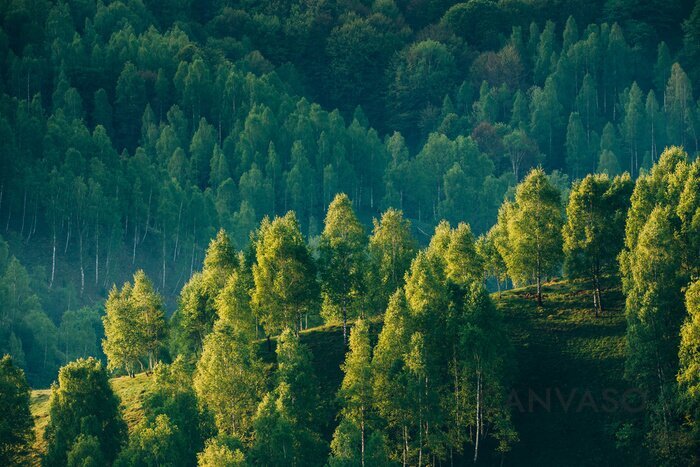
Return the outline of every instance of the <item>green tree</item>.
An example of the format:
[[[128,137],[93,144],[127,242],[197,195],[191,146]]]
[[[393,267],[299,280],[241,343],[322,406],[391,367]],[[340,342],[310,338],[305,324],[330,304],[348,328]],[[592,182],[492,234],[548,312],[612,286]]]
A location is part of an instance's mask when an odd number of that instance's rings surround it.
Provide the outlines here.
[[[108,361],[108,369],[123,369],[133,377],[137,363],[144,370],[142,358],[146,359],[148,363],[148,372],[152,370],[158,360],[158,353],[164,342],[166,330],[164,314],[163,298],[155,291],[152,284],[142,269],[134,273],[133,284],[126,282],[121,291],[113,287],[105,304],[105,315],[103,319],[105,334],[103,341],[103,349]]]
[[[59,371],[58,384],[52,385],[49,413],[50,418],[44,435],[47,445],[47,451],[43,461],[45,466],[66,465],[68,453],[72,450],[80,435],[93,436],[99,441],[100,450],[107,462],[113,461],[126,437],[126,427],[119,409],[119,400],[110,387],[107,373],[100,362],[92,358],[80,359],[65,366]]]
[[[148,467],[154,467],[164,465],[181,465],[181,453],[176,448],[175,443],[178,433],[178,427],[171,422],[167,415],[161,414],[156,417],[154,421],[142,420],[135,428],[129,439],[127,446],[121,451],[114,464],[115,467],[139,466]]]
[[[435,40],[429,39],[414,44],[402,52],[389,71],[389,88],[387,94],[387,107],[393,116],[391,119],[396,129],[406,135],[411,134],[411,128],[415,128],[418,123],[418,114],[431,105],[439,107],[453,81],[456,74],[455,58],[446,45]]]
[[[273,221],[263,220],[259,230],[255,247],[256,261],[253,267],[254,288],[252,294],[253,304],[259,314],[261,323],[269,336],[280,332],[286,327],[301,329],[302,317],[315,312],[319,296],[319,286],[316,279],[316,266],[304,241],[295,214],[291,211],[283,217],[276,217]]]
[[[395,291],[404,284],[404,274],[408,270],[417,250],[417,244],[411,233],[411,223],[403,217],[402,211],[390,208],[382,215],[381,220],[373,219],[373,232],[369,239],[370,267],[369,271],[370,277],[367,282],[373,289],[372,293],[377,299],[376,309],[383,310]]]
[[[503,234],[499,225],[495,225],[485,234],[480,236],[477,240],[475,246],[477,252],[481,258],[484,268],[484,273],[485,277],[491,277],[495,280],[500,296],[501,288],[501,284],[507,281],[507,269],[506,264],[502,256],[497,247],[497,237]]]
[[[680,366],[677,378],[680,389],[680,397],[681,405],[692,421],[690,425],[693,431],[692,438],[697,447],[698,434],[697,422],[700,418],[700,405],[698,401],[698,394],[700,390],[700,367],[698,363],[700,359],[700,281],[695,280],[686,291],[685,297],[687,316],[681,330],[681,338],[679,350],[679,358]],[[698,460],[696,454],[693,460]]]
[[[146,104],[146,95],[145,84],[136,67],[133,63],[127,62],[124,66],[116,85],[115,111],[115,122],[118,140],[122,147],[132,149],[135,147],[140,129],[139,122]]]
[[[200,402],[213,414],[219,433],[245,440],[250,439],[253,419],[258,402],[264,387],[264,380],[262,364],[257,356],[253,342],[243,333],[226,321],[219,319],[215,325],[214,329],[205,339],[202,354],[198,362],[193,381],[193,385]]]
[[[688,131],[692,117],[693,95],[692,84],[687,75],[678,63],[674,63],[666,86],[664,99],[667,122],[668,141],[674,144],[685,146],[687,141]],[[697,141],[695,141],[696,145],[697,151]]]
[[[106,464],[102,453],[99,440],[94,436],[81,434],[77,438],[67,456],[67,466],[72,467],[98,467]]]
[[[277,359],[276,385],[274,390],[265,396],[259,406],[253,422],[256,436],[250,453],[255,462],[270,465],[300,464],[305,465],[318,462],[325,457],[325,450],[319,435],[315,430],[317,422],[316,415],[318,404],[318,387],[311,360],[311,353],[307,346],[299,342],[298,335],[287,327],[279,337],[276,351]]]
[[[242,467],[246,465],[245,456],[240,446],[238,446],[225,437],[207,439],[205,449],[197,455],[197,465],[200,467]]]
[[[333,451],[333,458],[345,458],[349,457],[347,453],[340,452],[344,448],[355,454],[359,450],[360,455],[351,455],[355,459],[360,458],[360,465],[365,466],[367,456],[366,447],[367,441],[372,425],[372,411],[373,401],[371,371],[371,347],[369,339],[369,328],[367,322],[361,319],[356,321],[350,336],[349,349],[343,367],[344,376],[339,393],[339,397],[342,402],[341,417],[342,429],[339,425],[334,435],[335,447]],[[359,430],[359,445],[349,446],[342,441],[343,432],[350,429],[344,423],[350,424],[354,428]]]
[[[362,306],[361,299],[365,292],[366,250],[367,237],[364,232],[364,228],[354,213],[350,199],[344,194],[338,194],[329,206],[326,216],[324,230],[321,235],[319,249],[319,265],[322,288],[326,304],[332,310],[339,310],[343,326],[343,343],[347,345],[347,321],[349,316],[353,317],[358,314],[358,308]]]
[[[573,111],[570,115],[566,133],[566,159],[568,170],[572,178],[579,179],[581,175],[587,171],[589,165],[587,159],[588,154],[585,133],[579,114]]]
[[[540,148],[546,151],[546,155],[550,158],[550,163],[556,163],[553,159],[555,156],[555,149],[558,145],[558,141],[557,137],[562,127],[562,120],[563,108],[558,99],[555,83],[552,77],[548,77],[543,88],[536,88],[532,94],[531,107],[531,119],[530,128],[533,136],[539,144]]]
[[[403,289],[399,287],[390,299],[388,307],[384,316],[384,323],[374,350],[372,362],[372,389],[374,396],[375,408],[390,430],[399,438],[397,442],[393,436],[389,444],[391,451],[401,453],[398,457],[392,456],[393,461],[402,461],[406,465],[409,461],[409,442],[413,444],[412,438],[415,428],[414,408],[415,404],[411,394],[407,391],[410,379],[410,375],[405,364],[404,355],[408,350],[410,336],[412,332],[412,325],[409,315],[408,307]]]
[[[691,251],[692,235],[688,236],[688,213],[693,212],[699,181],[697,163],[689,165],[687,155],[681,148],[671,147],[664,151],[656,165],[649,172],[638,179],[632,196],[626,224],[625,248],[620,255],[620,267],[626,300],[626,315],[627,319],[625,376],[647,394],[644,415],[644,425],[635,431],[638,436],[646,438],[652,455],[659,461],[680,464],[689,463],[687,444],[683,441],[681,422],[677,417],[678,410],[677,389],[678,359],[682,324],[688,314],[683,304],[683,288],[687,286],[697,269],[696,255],[689,256],[684,252]]]
[[[561,230],[563,222],[560,201],[561,196],[559,190],[552,185],[542,168],[532,170],[521,184],[517,186],[515,201],[507,225],[509,252],[505,257],[509,276],[520,283],[535,279],[537,287],[537,304],[542,306],[542,292],[541,285],[543,277],[556,272],[560,265],[562,254],[562,243]]]
[[[633,187],[633,183],[628,174],[611,179],[604,175],[589,175],[579,182],[574,182],[567,207],[567,220],[563,230],[563,249],[565,256],[565,270],[567,274],[574,277],[583,275],[591,279],[593,287],[593,303],[596,316],[603,311],[601,288],[601,278],[606,273],[614,273],[617,265],[616,258],[624,246],[624,227]]]
[[[624,139],[630,155],[630,172],[632,176],[638,174],[640,163],[640,154],[642,150],[642,137],[644,124],[645,109],[642,100],[643,96],[641,90],[637,84],[633,81],[627,100],[622,124]]]
[[[148,370],[152,371],[158,360],[158,353],[165,340],[167,328],[165,321],[163,297],[154,290],[153,285],[142,269],[135,273],[129,299],[130,304],[134,309],[137,315],[137,322],[138,330],[130,330],[139,333],[142,345],[148,361]]]
[[[140,358],[143,353],[139,333],[138,315],[129,302],[129,298],[131,291],[131,285],[126,283],[120,292],[116,287],[112,287],[105,305],[105,314],[103,321],[105,337],[102,341],[103,350],[108,362],[108,369],[124,369],[130,376],[134,375],[137,365],[141,365]]]
[[[19,466],[28,462],[32,443],[34,439],[34,422],[29,407],[30,391],[23,371],[15,366],[10,355],[5,355],[0,361],[0,409],[5,415],[0,423],[0,463],[9,466]]]

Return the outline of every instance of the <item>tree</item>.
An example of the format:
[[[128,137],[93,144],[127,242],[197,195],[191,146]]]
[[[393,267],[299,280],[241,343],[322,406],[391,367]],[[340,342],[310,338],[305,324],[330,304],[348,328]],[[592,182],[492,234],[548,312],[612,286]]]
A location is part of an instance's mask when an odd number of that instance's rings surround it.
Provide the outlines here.
[[[319,266],[321,278],[321,282],[326,304],[333,309],[340,309],[343,328],[343,343],[347,345],[347,325],[348,315],[355,316],[359,302],[365,291],[364,275],[366,270],[366,245],[367,239],[364,232],[364,228],[353,211],[350,199],[344,194],[338,194],[329,207],[326,215],[324,231],[321,235],[319,249]]]
[[[558,135],[562,125],[562,118],[563,108],[558,99],[555,83],[551,75],[546,81],[543,89],[536,88],[532,94],[531,107],[531,121],[530,126],[533,136],[538,142],[541,149],[546,150],[547,155],[551,160],[555,155],[555,149]],[[550,160],[550,164],[556,161]]]
[[[361,319],[356,321],[351,333],[349,349],[343,367],[344,376],[339,393],[339,397],[342,401],[343,407],[341,411],[341,424],[346,423],[359,430],[360,436],[359,450],[360,454],[360,464],[364,467],[366,459],[366,442],[371,426],[371,410],[373,402],[371,379],[371,347],[369,339],[369,328],[367,322]],[[342,432],[351,428],[338,426],[334,439],[336,443],[335,456],[339,457]],[[352,451],[357,452],[358,445],[346,447]]]
[[[148,372],[152,370],[158,359],[158,352],[165,338],[166,326],[165,322],[162,297],[154,291],[153,285],[142,270],[135,272],[133,286],[127,281],[120,292],[115,286],[111,290],[105,306],[106,313],[103,319],[105,334],[103,341],[103,349],[108,361],[108,369],[115,369],[122,368],[132,377],[137,364],[144,370],[142,358],[146,358],[148,363]]]
[[[318,462],[325,454],[320,437],[315,430],[318,401],[318,387],[311,363],[311,353],[306,345],[300,343],[298,335],[287,327],[279,337],[276,351],[278,364],[275,389],[263,398],[253,421],[255,432],[255,440],[251,449],[251,454],[255,462],[270,465],[300,464],[305,465]]]
[[[504,137],[503,142],[508,155],[516,182],[519,180],[521,168],[527,168],[533,163],[538,154],[537,144],[531,139],[530,139],[525,131],[521,129],[517,129]]]
[[[107,462],[113,461],[126,437],[126,427],[119,409],[119,400],[110,387],[107,373],[100,362],[92,358],[76,360],[60,369],[58,377],[58,384],[53,386],[51,392],[49,413],[50,417],[44,436],[47,444],[47,451],[43,460],[44,465],[55,466],[66,465],[68,453],[71,452],[80,435],[92,436],[98,439],[100,450]]]
[[[649,172],[638,179],[633,192],[626,224],[625,248],[620,255],[620,268],[626,300],[626,315],[627,319],[625,376],[647,394],[644,417],[645,424],[637,435],[648,437],[650,450],[656,459],[665,459],[678,464],[688,463],[688,451],[681,435],[681,420],[677,419],[678,359],[682,324],[688,313],[683,305],[683,289],[690,282],[698,266],[697,256],[684,253],[692,250],[692,235],[688,235],[688,214],[695,211],[693,200],[697,198],[698,172],[697,162],[690,166],[687,154],[680,148],[670,147],[663,152],[658,162]]]
[[[667,119],[667,125],[668,139],[671,143],[685,146],[690,128],[692,124],[693,96],[692,84],[687,75],[678,63],[674,63],[666,86],[664,100]],[[698,148],[697,135],[694,140],[696,152]]]
[[[197,454],[197,465],[200,467],[245,467],[246,463],[244,454],[241,449],[233,440],[223,437],[208,439],[204,450]]]
[[[5,415],[0,422],[0,463],[9,466],[19,466],[28,462],[34,435],[33,427],[34,423],[29,407],[30,395],[30,390],[23,371],[15,366],[10,355],[5,355],[0,361],[0,409]]]
[[[129,298],[131,291],[131,285],[126,282],[121,291],[114,286],[111,290],[105,305],[105,314],[103,321],[105,337],[102,341],[103,350],[107,358],[108,364],[108,369],[124,369],[128,375],[133,376],[137,365],[141,365],[142,346],[139,334],[138,316],[135,310],[129,303]]]
[[[115,111],[115,123],[120,145],[131,150],[135,147],[138,138],[140,117],[146,104],[146,92],[144,82],[133,63],[127,62],[124,66],[116,85]]]
[[[103,331],[101,319],[97,310],[85,307],[78,310],[67,310],[61,318],[61,324],[59,328],[59,339],[64,356],[66,362],[74,360],[78,358],[86,358],[90,356],[98,357],[101,352],[99,347],[101,338],[103,337]]]
[[[67,467],[98,467],[105,464],[105,460],[102,453],[99,440],[94,436],[81,434],[77,438],[67,456]]]
[[[316,267],[301,234],[295,214],[291,211],[283,217],[276,217],[273,221],[263,220],[258,233],[255,249],[257,262],[253,266],[254,289],[252,293],[252,301],[258,312],[263,326],[268,336],[280,332],[286,327],[301,329],[303,316],[314,312],[318,303],[319,287],[316,278]]]
[[[262,364],[256,354],[254,344],[246,335],[226,321],[219,319],[215,325],[214,331],[205,338],[202,354],[197,364],[197,368],[193,380],[193,386],[201,403],[213,414],[219,433],[249,441],[256,407],[264,387],[264,381]]]
[[[158,359],[158,352],[165,338],[167,328],[165,323],[163,299],[160,294],[156,293],[150,280],[142,269],[135,273],[133,280],[134,282],[129,299],[130,304],[134,309],[137,315],[137,323],[142,345],[147,357],[148,363],[148,370],[152,371]]]
[[[411,223],[403,217],[402,211],[390,208],[382,215],[381,220],[373,219],[373,232],[369,239],[370,268],[369,273],[372,277],[366,282],[374,289],[372,293],[377,299],[376,309],[383,310],[392,294],[404,284],[404,275],[410,266],[411,261],[416,253],[416,242],[411,233]]]
[[[455,58],[446,45],[437,41],[429,39],[414,44],[401,53],[389,71],[389,89],[387,93],[387,106],[393,116],[394,127],[405,135],[411,133],[410,129],[418,125],[418,113],[431,105],[439,107],[456,74]]]
[[[695,280],[686,291],[685,297],[686,301],[687,316],[681,330],[681,338],[679,350],[679,358],[680,368],[677,376],[677,380],[680,387],[680,397],[682,406],[693,421],[691,425],[694,429],[693,437],[697,444],[698,436],[696,423],[700,418],[700,405],[698,401],[698,394],[700,390],[700,368],[698,364],[700,360],[700,281]]]
[[[539,37],[539,42],[537,46],[536,55],[534,61],[534,72],[535,82],[539,84],[544,83],[547,78],[553,70],[553,63],[552,56],[555,52],[555,24],[551,21],[547,21],[545,28]]]
[[[409,433],[413,434],[415,427],[414,409],[415,402],[407,390],[410,376],[404,361],[404,355],[407,351],[412,328],[404,291],[400,287],[390,298],[388,307],[384,317],[384,324],[374,351],[372,362],[372,385],[375,407],[378,413],[392,432],[398,435],[398,443],[392,438],[390,448],[401,453],[398,459],[392,456],[394,461],[402,460],[405,466],[409,461]]]
[[[584,130],[578,113],[573,111],[570,115],[566,135],[566,160],[569,173],[573,179],[577,179],[587,171],[589,165],[587,160],[588,153]]]
[[[601,152],[599,158],[597,169],[597,173],[605,174],[609,176],[613,177],[621,173],[621,168],[617,158],[615,154],[611,151],[606,149]]]
[[[604,310],[602,302],[601,287],[601,276],[607,272],[614,272],[617,266],[616,258],[624,246],[624,227],[633,186],[630,176],[626,174],[612,179],[604,175],[589,175],[579,182],[574,182],[567,207],[567,221],[563,229],[563,249],[565,256],[565,271],[571,276],[585,275],[593,280],[593,303],[596,316]]]
[[[195,357],[201,354],[204,339],[211,331],[217,316],[216,302],[229,277],[239,265],[239,259],[228,235],[225,230],[220,229],[215,238],[210,241],[204,260],[204,266],[202,272],[193,274],[190,279],[181,290],[178,309],[172,319],[172,331],[175,337],[170,341],[177,347],[176,351]]]
[[[645,110],[642,100],[643,95],[638,85],[634,82],[629,92],[622,125],[625,140],[630,156],[630,172],[633,177],[638,173],[640,163],[640,155],[642,144],[642,133]]]
[[[138,465],[152,467],[163,465],[177,465],[181,460],[181,454],[174,444],[178,434],[178,427],[172,423],[167,415],[161,414],[156,417],[154,421],[142,420],[130,435],[128,444],[120,453],[114,464],[115,467],[124,467]]]
[[[508,218],[507,232],[510,251],[505,258],[509,275],[515,280],[523,282],[534,279],[537,285],[537,304],[542,307],[542,293],[541,284],[543,276],[556,272],[559,266],[562,255],[562,245],[561,228],[563,223],[560,202],[560,191],[552,185],[542,168],[532,170],[521,184],[517,188],[512,214]]]
[[[189,171],[190,180],[202,189],[206,187],[210,179],[211,159],[214,152],[216,141],[214,128],[203,118],[201,118],[197,130],[194,134],[190,146],[190,151],[191,155]]]

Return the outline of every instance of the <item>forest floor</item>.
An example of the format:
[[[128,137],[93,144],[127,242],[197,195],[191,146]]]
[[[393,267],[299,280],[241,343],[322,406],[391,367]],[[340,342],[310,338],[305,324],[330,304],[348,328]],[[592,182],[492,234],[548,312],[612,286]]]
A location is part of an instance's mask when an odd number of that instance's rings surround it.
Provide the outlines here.
[[[537,308],[532,288],[517,289],[493,295],[496,304],[503,313],[514,351],[515,358],[509,402],[520,441],[506,457],[503,465],[532,466],[586,466],[629,465],[622,453],[616,448],[615,433],[634,407],[631,402],[626,406],[623,399],[630,386],[623,380],[625,323],[624,300],[619,283],[609,282],[602,298],[606,311],[603,316],[596,318],[592,310],[592,295],[583,281],[551,282],[544,287],[544,307]],[[319,414],[327,422],[323,429],[325,437],[330,438],[336,422],[333,415],[337,410],[335,395],[342,379],[340,365],[343,361],[342,326],[326,325],[302,331],[302,339],[312,350],[322,398]],[[121,400],[125,419],[131,430],[142,417],[142,403],[153,381],[143,373],[133,378],[121,377],[112,379],[113,388]],[[34,390],[31,399],[31,407],[35,420],[37,457],[45,448],[43,433],[48,422],[50,390]],[[267,341],[260,341],[260,351],[264,360],[273,366],[275,339],[268,348]],[[381,318],[374,318],[370,327],[374,345],[381,326]],[[501,458],[482,456],[482,465],[500,465]]]

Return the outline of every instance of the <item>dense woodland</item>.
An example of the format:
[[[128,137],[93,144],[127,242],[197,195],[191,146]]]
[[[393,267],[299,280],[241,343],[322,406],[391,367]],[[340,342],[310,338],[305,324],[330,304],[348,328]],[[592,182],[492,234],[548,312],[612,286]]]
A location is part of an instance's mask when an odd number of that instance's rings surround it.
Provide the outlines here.
[[[518,441],[508,402],[514,360],[503,319],[490,294],[514,287],[533,286],[532,300],[546,308],[543,283],[558,277],[587,281],[592,315],[605,317],[604,282],[621,280],[626,300],[626,381],[645,392],[644,411],[621,420],[614,436],[636,465],[696,465],[700,460],[700,134],[700,2],[601,0],[590,2],[534,0],[219,1],[7,0],[0,7],[0,355],[0,413],[17,415],[0,421],[0,465],[26,463],[33,437],[28,390],[52,385],[51,410],[42,462],[47,465],[429,465],[514,462],[507,454]],[[338,394],[323,394],[300,332],[320,325],[339,325],[346,352]],[[144,372],[158,382],[137,428],[128,432],[108,377]]]

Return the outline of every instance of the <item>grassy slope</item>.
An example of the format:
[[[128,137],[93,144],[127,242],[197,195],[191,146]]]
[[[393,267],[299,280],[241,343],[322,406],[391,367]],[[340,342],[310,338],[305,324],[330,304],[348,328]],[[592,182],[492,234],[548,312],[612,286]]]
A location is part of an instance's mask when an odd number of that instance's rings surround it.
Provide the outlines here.
[[[615,448],[614,433],[622,414],[618,412],[610,414],[603,412],[602,390],[608,387],[623,392],[627,385],[622,381],[624,334],[623,298],[619,288],[611,285],[604,295],[604,304],[609,310],[605,317],[595,318],[591,311],[591,296],[582,282],[564,282],[546,285],[545,307],[539,310],[530,296],[532,289],[521,289],[503,293],[501,297],[494,295],[497,305],[504,313],[516,356],[517,368],[513,376],[515,393],[526,411],[522,413],[515,407],[514,420],[521,441],[506,458],[506,464],[539,466],[610,465],[625,465],[625,460]],[[302,333],[302,341],[309,345],[314,355],[314,362],[324,400],[318,412],[328,421],[323,431],[329,437],[334,427],[335,394],[342,378],[340,364],[343,360],[342,329],[335,324],[311,329]],[[114,378],[111,383],[122,401],[126,421],[132,428],[141,417],[141,402],[152,381],[144,375],[133,378]],[[48,389],[32,393],[32,411],[36,417],[37,451],[43,451],[43,433],[48,419]],[[546,411],[536,404],[532,413],[528,409],[528,389],[543,398],[550,389],[552,412]],[[588,406],[578,410],[585,390],[589,389],[598,410]],[[558,401],[556,387],[566,400],[576,388],[567,414]],[[262,341],[261,352],[265,361],[274,362],[274,355]],[[381,323],[376,319],[371,326],[375,338]]]
[[[614,407],[603,399],[602,390],[610,389],[623,393],[629,386],[623,381],[625,320],[623,311],[624,299],[618,285],[609,284],[610,289],[603,294],[603,305],[608,309],[604,316],[596,319],[592,311],[592,295],[581,282],[551,284],[545,288],[545,306],[540,310],[528,296],[533,289],[522,289],[506,293],[496,302],[505,315],[514,349],[518,367],[514,376],[514,390],[524,409],[514,407],[514,421],[521,440],[509,456],[516,465],[559,466],[582,466],[629,465],[615,447],[615,432],[619,422],[625,415],[623,410],[604,412]],[[533,397],[532,412],[529,406],[530,390],[543,400],[549,391],[551,395],[551,411],[545,410]],[[565,404],[572,397],[568,411],[560,401],[559,393]],[[583,397],[590,390],[591,399]],[[595,406],[583,404],[592,400]]]

